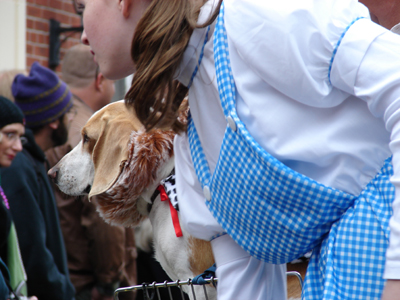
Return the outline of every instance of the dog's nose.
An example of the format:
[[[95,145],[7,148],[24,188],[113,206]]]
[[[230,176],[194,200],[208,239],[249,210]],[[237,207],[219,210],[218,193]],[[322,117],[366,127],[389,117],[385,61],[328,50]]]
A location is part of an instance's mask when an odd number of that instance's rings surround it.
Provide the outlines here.
[[[49,177],[55,182],[53,183],[57,183],[57,177],[59,169],[57,166],[55,166],[49,170],[48,173]]]

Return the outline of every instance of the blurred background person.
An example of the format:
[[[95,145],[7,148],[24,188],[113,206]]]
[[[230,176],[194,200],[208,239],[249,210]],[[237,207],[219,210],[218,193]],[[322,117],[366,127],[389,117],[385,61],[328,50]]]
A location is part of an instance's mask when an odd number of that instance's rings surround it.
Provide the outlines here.
[[[9,211],[9,202],[1,186],[1,176],[0,179],[0,261],[1,259],[0,275],[2,275],[2,295],[8,298],[10,294],[14,294],[18,296],[27,296],[26,282],[27,278],[20,255],[15,227],[12,221],[11,215]],[[0,168],[6,168],[10,166],[15,157],[22,149],[22,141],[25,130],[24,125],[24,116],[20,109],[7,98],[0,96]]]
[[[400,33],[400,2],[396,0],[360,0],[360,2],[367,6],[370,12],[371,18],[374,22],[398,34]]]
[[[16,69],[12,69],[10,70],[1,71],[0,74],[0,96],[2,96],[14,102],[14,97],[13,97],[11,89],[12,83],[16,75],[20,74],[29,75],[27,74],[29,73],[24,70]]]
[[[64,144],[68,137],[68,127],[74,116],[72,96],[66,84],[59,79],[55,73],[35,62],[32,66],[28,76],[20,74],[15,77],[12,86],[12,90],[16,105],[22,110],[26,121],[25,136],[27,141],[23,146],[23,150],[16,155],[10,167],[1,169],[2,186],[9,203],[10,211],[18,233],[18,239],[28,279],[28,294],[37,296],[41,300],[70,300],[74,298],[75,291],[69,277],[65,247],[60,227],[57,209],[51,185],[47,173],[46,161],[44,151],[56,146]]]
[[[136,250],[133,229],[108,225],[97,213],[95,205],[96,200],[92,198],[92,202],[88,201],[87,197],[76,198],[65,195],[53,184],[59,211],[60,220],[66,246],[70,278],[76,289],[76,300],[103,299],[113,299],[114,289],[124,286],[136,285]],[[54,166],[60,159],[79,143],[81,136],[81,130],[91,115],[104,106],[110,103],[114,93],[114,81],[105,78],[94,61],[89,47],[80,44],[68,49],[63,59],[62,70],[62,79],[67,83],[71,90],[77,114],[70,128],[68,142],[63,146],[50,149],[46,154],[50,162],[50,166]],[[122,293],[119,298],[134,299],[134,293]]]

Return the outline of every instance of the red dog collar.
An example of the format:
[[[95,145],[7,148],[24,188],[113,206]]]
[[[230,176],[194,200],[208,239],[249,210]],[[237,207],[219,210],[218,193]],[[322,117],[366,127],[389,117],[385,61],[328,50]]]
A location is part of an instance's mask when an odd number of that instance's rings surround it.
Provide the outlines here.
[[[173,224],[175,231],[177,237],[182,237],[182,231],[180,225],[177,211],[172,204],[165,190],[163,185],[159,185],[157,188],[157,189],[160,193],[161,202],[162,201],[168,201]]]

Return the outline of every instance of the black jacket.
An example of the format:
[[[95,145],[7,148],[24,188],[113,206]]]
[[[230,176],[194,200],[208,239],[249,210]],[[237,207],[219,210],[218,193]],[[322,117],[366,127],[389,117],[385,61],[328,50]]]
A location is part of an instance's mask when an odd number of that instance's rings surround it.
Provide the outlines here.
[[[7,209],[4,204],[1,195],[0,197],[0,300],[6,300],[9,295],[9,290],[6,281],[10,282],[9,281],[9,275],[8,270],[6,264],[2,261],[6,259],[7,249],[7,241],[8,235],[10,231],[11,221],[11,217]]]
[[[2,186],[9,201],[11,214],[15,223],[23,261],[26,269],[28,280],[28,294],[37,296],[41,300],[70,300],[74,298],[74,288],[69,278],[66,254],[58,216],[56,204],[45,166],[45,156],[43,152],[35,142],[32,132],[27,129],[26,134],[28,141],[23,151],[18,154],[9,168],[1,169]]]

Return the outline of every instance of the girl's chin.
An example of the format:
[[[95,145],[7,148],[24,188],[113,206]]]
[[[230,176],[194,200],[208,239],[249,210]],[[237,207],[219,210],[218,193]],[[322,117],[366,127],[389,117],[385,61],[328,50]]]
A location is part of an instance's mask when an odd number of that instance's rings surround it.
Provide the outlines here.
[[[98,64],[100,65],[100,69],[102,73],[107,79],[114,80],[119,80],[127,77],[135,73],[135,68],[133,64],[130,66],[125,65],[120,68],[116,67],[115,65],[107,64]]]

